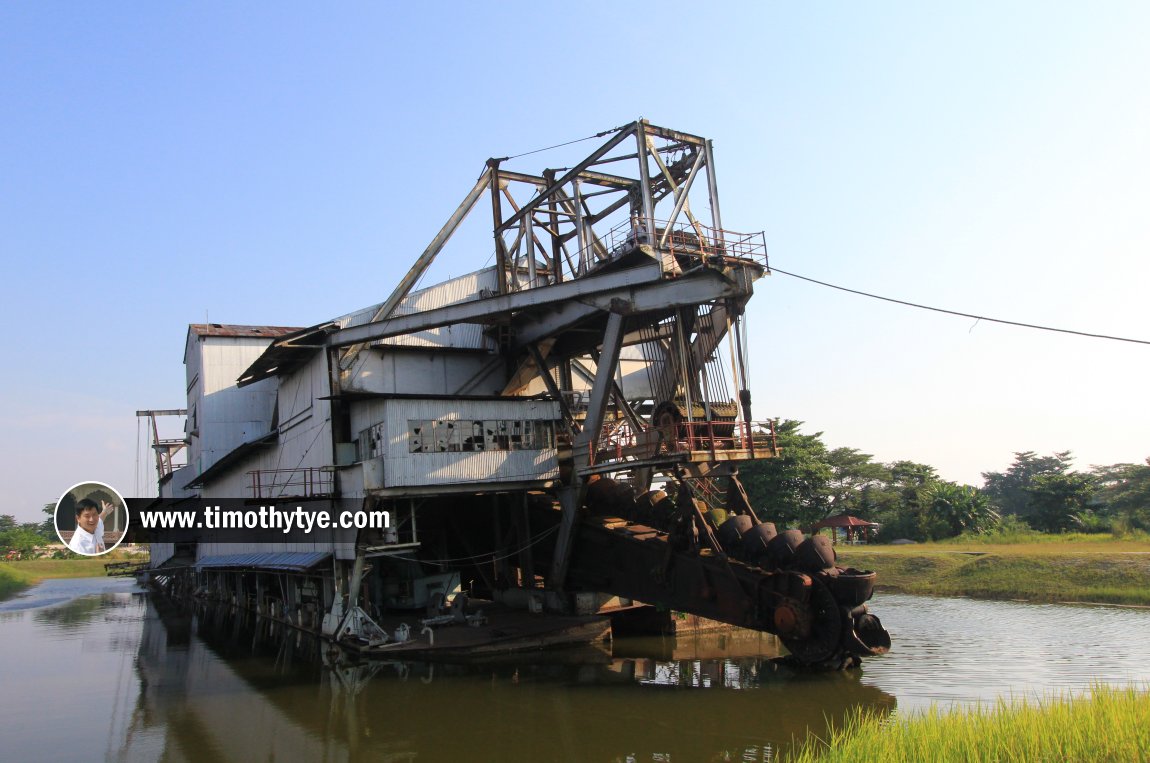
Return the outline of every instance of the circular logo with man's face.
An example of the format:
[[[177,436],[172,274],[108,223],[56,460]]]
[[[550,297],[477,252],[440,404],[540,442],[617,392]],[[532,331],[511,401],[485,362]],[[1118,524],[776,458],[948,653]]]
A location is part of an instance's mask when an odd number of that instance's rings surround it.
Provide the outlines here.
[[[55,524],[57,533],[63,543],[73,552],[87,556],[101,555],[115,548],[122,540],[128,527],[129,517],[126,502],[120,493],[109,485],[99,482],[83,482],[70,487],[58,500],[55,511]]]

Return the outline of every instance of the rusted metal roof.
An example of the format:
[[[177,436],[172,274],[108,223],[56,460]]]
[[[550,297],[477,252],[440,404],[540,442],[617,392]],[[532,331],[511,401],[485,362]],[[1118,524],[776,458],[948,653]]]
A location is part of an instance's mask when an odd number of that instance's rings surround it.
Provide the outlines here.
[[[290,373],[305,364],[315,353],[324,348],[327,334],[339,325],[335,322],[326,322],[310,327],[293,330],[278,338],[266,348],[263,354],[244,371],[237,381],[237,386],[242,387],[268,377]]]
[[[268,326],[264,325],[254,326],[210,323],[208,324],[189,324],[189,331],[199,336],[236,337],[276,338],[302,330],[298,327]]]
[[[322,551],[310,551],[308,552],[254,552],[206,557],[199,560],[194,565],[198,568],[251,568],[296,571],[305,571],[314,567],[330,557],[330,552]]]

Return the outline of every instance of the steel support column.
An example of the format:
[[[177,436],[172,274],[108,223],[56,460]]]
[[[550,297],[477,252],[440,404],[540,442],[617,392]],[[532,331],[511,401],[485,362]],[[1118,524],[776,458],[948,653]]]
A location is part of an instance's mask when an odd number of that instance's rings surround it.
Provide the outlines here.
[[[600,436],[605,417],[608,402],[613,391],[613,385],[624,334],[624,316],[614,312],[609,315],[586,415],[584,429],[573,440],[574,459],[577,468],[589,465],[590,457]]]
[[[613,390],[614,377],[624,334],[624,315],[611,313],[608,320],[583,430],[573,439],[573,456],[576,468],[589,465],[590,459],[600,435],[608,402]],[[551,572],[551,586],[559,590],[563,587],[570,558],[574,527],[583,493],[583,483],[577,479],[576,484],[559,490],[562,515]]]

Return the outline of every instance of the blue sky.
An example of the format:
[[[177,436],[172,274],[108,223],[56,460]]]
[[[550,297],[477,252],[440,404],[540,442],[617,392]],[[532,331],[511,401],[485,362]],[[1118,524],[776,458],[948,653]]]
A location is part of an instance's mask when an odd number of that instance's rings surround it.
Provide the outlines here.
[[[307,325],[382,300],[469,189],[486,160],[583,137],[642,117],[714,139],[724,224],[733,230],[765,230],[773,264],[785,270],[893,297],[1009,319],[1150,339],[1146,303],[1150,210],[1150,8],[1140,3],[873,4],[573,3],[440,4],[434,8],[346,3],[333,10],[300,3],[92,4],[43,2],[0,4],[0,303],[3,311],[0,448],[11,513],[28,520],[73,483],[96,479],[137,492],[137,408],[183,405],[183,337],[190,322]],[[932,464],[947,478],[978,485],[983,471],[1004,469],[1018,450],[1074,450],[1079,467],[1150,457],[1146,395],[1150,348],[1032,331],[911,310],[775,276],[762,283],[749,313],[756,417],[800,418],[830,444],[856,447],[884,461],[905,458]],[[446,255],[432,275],[460,274],[485,265],[489,248]],[[522,159],[521,169],[561,166],[594,143]]]

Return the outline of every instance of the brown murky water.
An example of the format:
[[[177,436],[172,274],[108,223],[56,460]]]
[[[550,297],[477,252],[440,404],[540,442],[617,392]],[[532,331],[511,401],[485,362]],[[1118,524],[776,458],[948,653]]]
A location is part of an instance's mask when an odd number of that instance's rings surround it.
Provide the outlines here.
[[[768,761],[794,739],[820,732],[859,705],[886,713],[943,704],[1088,688],[1092,681],[1150,684],[1150,612],[881,595],[873,603],[897,642],[890,656],[869,660],[862,671],[815,675],[794,673],[770,661],[778,650],[772,637],[740,633],[674,640],[618,639],[609,652],[597,649],[563,650],[470,665],[386,662],[357,666],[328,667],[317,642],[243,617],[163,611],[129,581],[94,579],[46,582],[23,597],[0,604],[0,755],[7,760],[100,760],[667,761]]]

